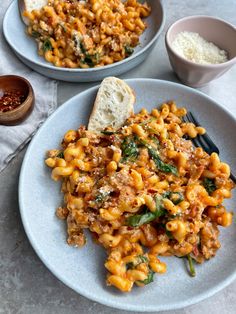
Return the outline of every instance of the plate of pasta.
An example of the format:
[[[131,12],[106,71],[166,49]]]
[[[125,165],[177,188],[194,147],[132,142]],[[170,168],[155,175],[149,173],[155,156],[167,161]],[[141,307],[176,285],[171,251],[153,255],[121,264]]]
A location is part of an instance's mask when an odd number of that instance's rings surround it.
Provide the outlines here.
[[[199,302],[224,288],[236,278],[235,260],[236,256],[235,247],[236,238],[232,222],[235,200],[229,165],[234,166],[236,145],[230,133],[236,128],[235,118],[215,101],[198,91],[175,83],[151,79],[130,79],[125,82],[135,91],[136,99],[133,112],[120,127],[109,127],[96,132],[87,126],[99,86],[87,90],[70,99],[52,114],[33,138],[26,153],[21,170],[19,186],[19,197],[20,211],[26,234],[39,257],[54,275],[68,286],[83,296],[111,307],[141,312],[177,309]],[[220,149],[220,157],[214,153],[209,155],[201,149],[193,146],[191,139],[204,132],[205,128]],[[189,109],[195,113],[204,127],[198,127],[182,120]],[[210,119],[214,110],[214,120]]]
[[[24,10],[24,20],[27,19],[29,25],[25,25],[21,19],[18,8],[17,1],[12,2],[5,15],[3,23],[3,32],[8,43],[21,61],[36,71],[46,76],[59,80],[79,82],[96,81],[110,75],[118,75],[131,69],[143,61],[152,50],[164,26],[164,11],[161,1],[150,0],[146,2],[135,0],[128,0],[82,1],[50,0],[46,5],[39,9],[29,10]],[[37,0],[31,3],[37,5]]]

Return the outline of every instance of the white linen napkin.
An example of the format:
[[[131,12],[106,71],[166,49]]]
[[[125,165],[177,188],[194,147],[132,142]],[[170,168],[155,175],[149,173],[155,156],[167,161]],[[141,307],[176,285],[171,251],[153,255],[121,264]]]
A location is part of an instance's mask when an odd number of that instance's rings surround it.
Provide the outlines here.
[[[33,71],[27,67],[17,58],[4,39],[2,27],[4,14],[12,0],[5,0],[1,1],[0,18],[0,75],[6,75],[10,74],[17,75],[24,77],[31,83],[35,94],[35,105],[33,110],[29,117],[18,125],[14,126],[4,126],[0,125],[0,172],[5,168],[10,161],[30,140],[33,135],[46,118],[53,112],[57,105],[57,82],[47,78]]]

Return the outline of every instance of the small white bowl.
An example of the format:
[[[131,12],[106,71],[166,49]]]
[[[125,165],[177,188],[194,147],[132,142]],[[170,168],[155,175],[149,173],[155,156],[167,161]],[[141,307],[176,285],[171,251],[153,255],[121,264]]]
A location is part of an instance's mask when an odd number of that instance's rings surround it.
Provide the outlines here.
[[[140,45],[136,47],[133,54],[129,57],[113,64],[101,67],[84,69],[79,68],[75,69],[57,67],[49,63],[37,54],[37,46],[34,40],[25,33],[25,26],[20,17],[16,0],[12,2],[5,15],[3,23],[3,33],[8,43],[22,62],[36,71],[48,77],[64,81],[79,82],[97,81],[109,76],[117,76],[135,67],[146,59],[149,54],[156,43],[164,26],[164,10],[161,0],[146,0],[152,9],[150,16],[146,20],[148,27],[142,35],[140,39]]]
[[[169,27],[165,37],[165,42],[171,65],[179,78],[184,84],[194,87],[200,87],[205,85],[219,77],[231,68],[236,62],[236,28],[232,25],[220,19],[210,16],[200,16],[192,16],[186,17],[177,21]],[[200,33],[198,34],[208,41],[212,42],[220,48],[225,50],[228,54],[229,61],[218,64],[198,64],[188,60],[179,55],[172,47],[172,43],[177,35],[183,31]]]

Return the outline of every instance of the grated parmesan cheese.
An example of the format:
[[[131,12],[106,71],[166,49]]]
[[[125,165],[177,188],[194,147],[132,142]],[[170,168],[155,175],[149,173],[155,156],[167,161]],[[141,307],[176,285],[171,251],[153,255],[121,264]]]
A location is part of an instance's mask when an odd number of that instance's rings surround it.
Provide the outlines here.
[[[179,33],[174,40],[172,44],[172,48],[181,56],[188,60],[192,61],[199,64],[217,64],[225,62],[228,60],[226,51],[222,50],[214,44],[212,42],[208,42],[197,33],[184,31]]]

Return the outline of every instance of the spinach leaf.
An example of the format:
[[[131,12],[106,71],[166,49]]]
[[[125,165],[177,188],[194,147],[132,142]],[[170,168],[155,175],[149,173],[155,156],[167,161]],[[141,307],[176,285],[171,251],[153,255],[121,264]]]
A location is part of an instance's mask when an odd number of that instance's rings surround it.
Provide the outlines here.
[[[62,151],[58,153],[56,157],[61,158],[65,159],[64,158],[64,155],[63,151]]]
[[[210,194],[216,190],[216,188],[215,181],[212,179],[208,178],[204,178],[203,181],[203,185],[207,191],[208,193],[209,194]]]
[[[105,130],[101,131],[102,134],[107,135],[112,135],[118,133],[116,131],[112,131]]]
[[[173,235],[172,234],[169,230],[166,229],[166,225],[163,223],[159,223],[158,226],[159,226],[163,229],[164,229],[166,234],[170,239],[174,239]]]
[[[148,148],[148,152],[150,156],[153,160],[155,163],[157,168],[162,171],[167,173],[171,173],[177,176],[178,174],[177,168],[174,166],[163,162],[157,153],[153,148],[149,147]]]
[[[149,271],[148,276],[145,280],[141,281],[138,281],[146,285],[154,281],[153,276],[154,278],[154,273],[150,268]]]
[[[155,212],[151,212],[149,211],[142,214],[139,214],[128,217],[128,218],[126,221],[127,225],[134,227],[137,227],[150,222],[154,220],[159,217],[163,216],[168,212],[163,208],[162,203],[162,199],[164,198],[160,195],[156,195],[155,197],[156,205],[156,210]]]
[[[144,263],[148,264],[149,261],[147,257],[143,255],[138,255],[135,260],[134,262],[130,262],[126,264],[126,268],[127,270],[129,269],[133,269],[137,266],[142,263]]]
[[[148,119],[147,119],[140,123],[139,124],[139,125],[144,126],[149,123],[150,123],[156,119],[157,118],[152,117]]]
[[[95,66],[94,65],[94,63],[91,57],[92,56],[86,55],[84,59],[83,58],[82,62],[85,63],[91,67]]]
[[[80,39],[79,44],[79,46],[81,50],[81,51],[85,56],[87,53],[87,51],[82,41]],[[78,41],[77,42],[78,44]]]
[[[162,198],[167,198],[171,200],[175,205],[179,204],[180,202],[184,200],[184,197],[182,193],[180,192],[176,192],[169,191],[165,192],[162,196],[164,197]]]
[[[95,61],[94,60],[95,64],[98,64],[100,60],[100,55],[97,51],[93,56],[93,57]]]
[[[160,144],[160,143],[158,139],[156,138],[158,137],[152,136],[150,138],[154,143],[155,144],[156,144],[158,148]]]
[[[135,268],[135,266],[133,262],[130,262],[126,264],[126,270],[133,269]]]
[[[127,45],[124,46],[125,52],[125,56],[128,57],[132,54],[133,54],[134,50],[131,46]]]
[[[33,30],[31,34],[34,38],[36,38],[40,37],[40,33],[36,31]]]
[[[163,207],[162,202],[163,199],[166,198],[170,199],[175,205],[179,204],[184,198],[183,194],[180,192],[176,192],[168,191],[160,195],[156,194],[155,197],[156,207],[156,211],[154,212],[147,211],[142,214],[138,214],[128,217],[126,221],[127,225],[134,227],[138,227],[144,224],[146,224],[154,220],[159,217],[164,216],[168,214],[167,210]],[[171,239],[171,235],[166,234],[170,237]]]
[[[45,52],[49,50],[52,50],[52,45],[49,39],[46,39],[43,43],[43,51]]]
[[[177,176],[178,174],[177,168],[173,165],[168,164],[163,162],[158,154],[154,148],[145,141],[136,136],[135,138],[137,142],[141,145],[145,146],[148,150],[149,155],[153,160],[155,163],[157,168],[162,171],[167,173],[171,173]]]
[[[151,212],[148,212],[144,214],[139,214],[128,217],[128,219],[126,221],[127,225],[134,227],[136,227],[140,226],[144,224],[146,224],[154,220],[156,217],[155,213]]]
[[[161,195],[156,195],[155,197],[156,205],[156,209],[155,213],[156,217],[154,218],[157,218],[165,215],[167,212],[163,206],[162,207],[162,202],[163,196]]]
[[[137,256],[138,260],[138,264],[144,263],[148,263],[148,258],[146,256],[142,255],[139,255]]]
[[[82,54],[83,52],[84,57],[81,61],[84,63],[88,64],[91,68],[92,67],[97,64],[99,63],[100,59],[100,55],[97,51],[95,54],[89,54],[86,49],[82,41],[80,41],[79,44]]]
[[[171,232],[165,228],[165,232],[169,239],[174,239],[174,238]]]
[[[95,200],[96,203],[101,203],[105,202],[108,198],[110,194],[110,191],[106,192],[100,192],[100,193],[96,195]]]
[[[189,271],[191,276],[194,277],[195,277],[196,274],[195,269],[193,262],[193,260],[191,256],[190,255],[189,253],[186,257],[187,257],[189,265]]]
[[[132,160],[137,158],[139,151],[137,145],[133,139],[129,137],[126,137],[123,141],[121,145],[122,153],[122,161],[127,161],[125,160],[130,159]]]

